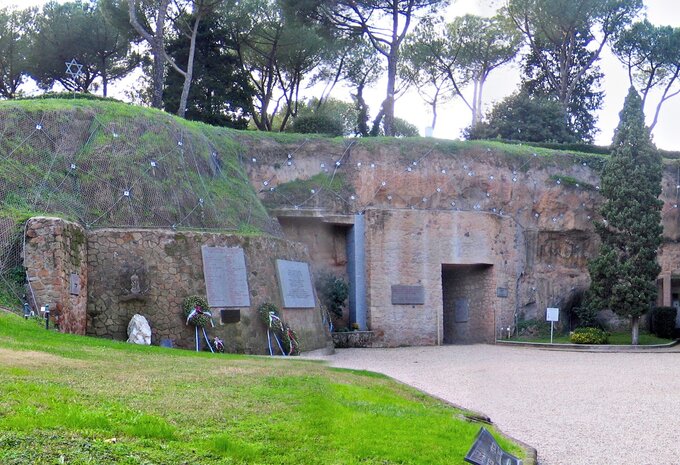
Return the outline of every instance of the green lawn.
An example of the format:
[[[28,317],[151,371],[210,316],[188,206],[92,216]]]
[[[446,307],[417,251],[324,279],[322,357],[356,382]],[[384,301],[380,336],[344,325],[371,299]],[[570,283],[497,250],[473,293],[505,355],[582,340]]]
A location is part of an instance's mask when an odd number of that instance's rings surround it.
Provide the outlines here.
[[[0,312],[0,461],[3,465],[24,464],[246,464],[460,464],[481,425],[464,420],[462,412],[378,374],[332,369],[320,363],[293,359],[222,355],[149,347],[56,333],[17,316]],[[523,457],[520,447],[500,438],[503,448]]]
[[[644,333],[639,333],[639,345],[650,345],[667,344],[673,341],[672,339],[667,339],[658,337],[652,334]],[[631,334],[629,330],[628,332],[618,333],[611,333],[609,336],[609,345],[631,345]],[[545,337],[529,338],[513,338],[510,340],[525,342],[546,343],[550,343],[550,336]],[[555,335],[553,339],[553,343],[560,344],[571,344],[570,340],[568,335]]]

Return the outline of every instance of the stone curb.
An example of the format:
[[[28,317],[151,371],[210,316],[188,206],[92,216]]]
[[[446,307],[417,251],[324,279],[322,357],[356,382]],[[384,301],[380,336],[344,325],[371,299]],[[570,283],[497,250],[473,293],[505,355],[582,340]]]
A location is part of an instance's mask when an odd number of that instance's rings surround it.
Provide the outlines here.
[[[680,347],[678,347],[680,340],[676,340],[667,344],[647,345],[643,346],[621,345],[598,345],[576,344],[563,344],[537,343],[518,341],[497,340],[494,344],[502,346],[526,348],[532,348],[542,350],[567,351],[575,352],[612,353],[671,353],[680,352]]]
[[[381,373],[383,375],[395,382],[402,385],[407,386],[418,391],[427,396],[463,412],[462,416],[465,420],[476,423],[481,423],[494,426],[497,433],[518,445],[525,450],[526,458],[522,461],[522,465],[538,465],[537,451],[534,447],[507,434],[500,430],[493,422],[489,416],[483,413],[463,407],[436,395],[434,395],[423,390]]]

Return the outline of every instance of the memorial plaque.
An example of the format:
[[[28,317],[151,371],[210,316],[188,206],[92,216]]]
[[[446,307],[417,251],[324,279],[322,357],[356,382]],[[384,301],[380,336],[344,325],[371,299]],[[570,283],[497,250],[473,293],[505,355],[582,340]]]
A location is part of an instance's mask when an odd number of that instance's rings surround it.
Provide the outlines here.
[[[245,261],[243,249],[238,247],[218,247],[202,246],[203,268],[208,302],[211,307],[250,307],[250,302]]]
[[[220,310],[220,320],[222,324],[231,324],[240,322],[240,309],[230,309],[226,310]]]
[[[522,465],[522,461],[503,450],[498,444],[495,439],[486,429],[482,427],[479,432],[471,448],[468,452],[464,459],[467,462],[474,465]]]
[[[460,298],[455,300],[454,304],[455,322],[458,323],[464,323],[469,321],[469,299],[464,298]]]
[[[70,274],[70,294],[73,295],[78,296],[80,293],[80,276],[77,274]]]
[[[425,291],[423,286],[401,285],[391,285],[391,303],[394,305],[424,305],[425,301]]]
[[[509,293],[508,288],[500,287],[498,287],[497,290],[497,297],[503,298],[507,298],[509,295]]]
[[[315,308],[316,304],[312,286],[308,263],[302,262],[290,261],[277,259],[276,262],[279,282],[284,308]]]

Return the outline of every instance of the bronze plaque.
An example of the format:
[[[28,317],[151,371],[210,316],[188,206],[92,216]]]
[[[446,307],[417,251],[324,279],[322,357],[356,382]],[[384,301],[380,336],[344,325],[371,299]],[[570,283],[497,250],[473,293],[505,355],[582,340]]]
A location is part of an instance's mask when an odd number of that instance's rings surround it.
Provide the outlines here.
[[[222,324],[231,324],[240,322],[240,309],[221,309],[220,312],[220,319]]]
[[[391,285],[391,303],[394,305],[424,305],[425,301],[425,291],[423,286],[413,285]]]

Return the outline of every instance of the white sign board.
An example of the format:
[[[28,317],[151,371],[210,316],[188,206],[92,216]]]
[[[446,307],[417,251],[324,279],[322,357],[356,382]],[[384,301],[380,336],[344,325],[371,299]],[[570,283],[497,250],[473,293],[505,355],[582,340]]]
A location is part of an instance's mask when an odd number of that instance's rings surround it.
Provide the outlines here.
[[[553,322],[558,322],[559,320],[559,308],[547,308],[546,315],[546,321]]]

